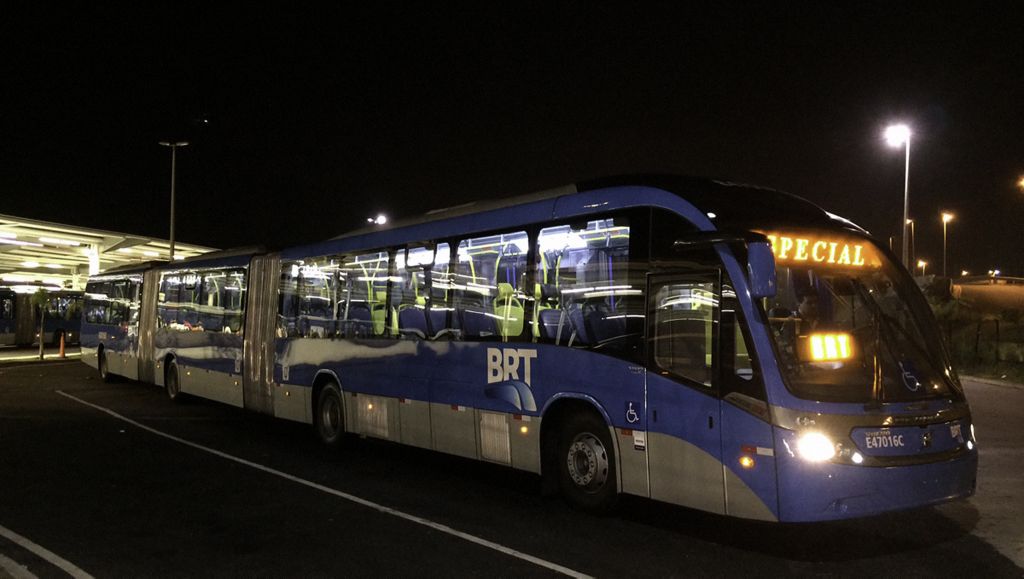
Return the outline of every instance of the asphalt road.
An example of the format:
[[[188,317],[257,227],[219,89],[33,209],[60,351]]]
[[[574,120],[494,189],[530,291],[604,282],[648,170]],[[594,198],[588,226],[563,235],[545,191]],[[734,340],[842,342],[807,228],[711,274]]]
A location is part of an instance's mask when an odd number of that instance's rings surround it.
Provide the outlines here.
[[[340,453],[319,448],[307,426],[274,420],[202,400],[174,405],[155,387],[129,382],[105,384],[80,362],[0,365],[0,577],[331,576],[545,576],[588,575],[604,577],[735,576],[955,576],[1024,577],[1024,503],[1015,455],[1024,445],[1024,390],[970,382],[967,389],[974,408],[982,462],[978,495],[969,501],[865,520],[820,525],[779,525],[744,522],[637,499],[624,500],[614,516],[599,517],[572,511],[556,497],[541,497],[537,477],[494,466],[376,441],[353,439]]]

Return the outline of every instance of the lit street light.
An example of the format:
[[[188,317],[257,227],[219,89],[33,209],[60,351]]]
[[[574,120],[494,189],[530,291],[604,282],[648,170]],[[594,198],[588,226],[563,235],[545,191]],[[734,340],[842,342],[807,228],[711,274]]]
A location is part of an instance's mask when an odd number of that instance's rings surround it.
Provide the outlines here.
[[[947,277],[947,229],[948,223],[954,219],[954,214],[947,212],[941,212],[941,218],[943,226],[943,277]]]
[[[902,260],[904,265],[908,266],[910,262],[909,258],[908,241],[906,230],[909,219],[909,168],[910,150],[911,130],[906,124],[896,124],[886,128],[884,135],[885,139],[890,146],[895,147],[905,145],[906,156],[905,165],[904,208],[902,238]]]
[[[927,261],[923,260],[918,260],[917,262],[917,266],[921,268],[921,273],[922,277],[926,275],[925,273],[927,264]]]
[[[377,225],[385,225],[387,222],[387,217],[383,214],[379,214],[375,217],[368,217],[367,222]]]
[[[171,148],[171,189],[170,212],[169,254],[168,261],[173,261],[175,257],[175,197],[176,175],[176,149],[180,147],[188,146],[189,142],[183,141],[174,142],[162,141],[158,144]]]

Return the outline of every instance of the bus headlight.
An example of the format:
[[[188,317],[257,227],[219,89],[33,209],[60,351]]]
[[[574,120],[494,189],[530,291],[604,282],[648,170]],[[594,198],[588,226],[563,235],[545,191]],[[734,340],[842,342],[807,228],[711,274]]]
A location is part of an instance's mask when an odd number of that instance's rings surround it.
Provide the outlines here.
[[[835,447],[832,441],[826,436],[818,432],[807,432],[800,435],[797,441],[797,451],[800,457],[810,462],[819,462],[828,460],[835,456]]]

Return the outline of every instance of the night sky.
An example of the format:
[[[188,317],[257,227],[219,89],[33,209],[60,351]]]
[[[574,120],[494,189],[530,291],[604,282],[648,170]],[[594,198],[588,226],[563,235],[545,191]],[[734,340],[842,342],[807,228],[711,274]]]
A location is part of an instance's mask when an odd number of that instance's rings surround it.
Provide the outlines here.
[[[397,219],[476,199],[524,193],[609,174],[668,172],[764,185],[803,196],[864,226],[882,240],[897,233],[902,216],[904,158],[902,150],[887,148],[880,135],[886,124],[900,119],[913,127],[910,176],[911,215],[917,219],[918,255],[941,268],[941,209],[957,213],[950,227],[950,271],[1024,273],[1024,194],[1014,184],[1024,173],[1024,6],[965,2],[957,11],[925,3],[856,3],[844,10],[808,4],[708,11],[642,7],[619,11],[579,4],[501,11],[478,3],[440,9],[373,3],[374,11],[342,10],[288,15],[247,10],[190,11],[177,4],[136,3],[141,11],[94,7],[30,11],[5,5],[0,25],[0,213],[166,238],[171,158],[159,140],[186,139],[193,143],[178,155],[178,240],[217,247],[252,245],[279,247],[323,239],[360,226],[380,210]]]

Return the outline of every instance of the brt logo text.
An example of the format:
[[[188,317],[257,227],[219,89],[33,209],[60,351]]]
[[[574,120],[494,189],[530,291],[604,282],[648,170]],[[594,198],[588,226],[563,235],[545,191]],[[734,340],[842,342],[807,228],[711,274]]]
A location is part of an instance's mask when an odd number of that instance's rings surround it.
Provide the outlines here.
[[[520,380],[531,386],[531,361],[537,357],[537,350],[509,348],[487,348],[487,355],[488,359],[487,363],[488,373],[487,380],[488,384],[512,380]]]

